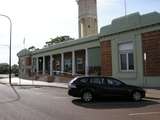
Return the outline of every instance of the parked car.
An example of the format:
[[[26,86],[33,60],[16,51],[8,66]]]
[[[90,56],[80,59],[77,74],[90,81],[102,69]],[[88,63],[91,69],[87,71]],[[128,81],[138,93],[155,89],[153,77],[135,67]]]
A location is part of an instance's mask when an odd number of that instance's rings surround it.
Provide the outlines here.
[[[110,77],[92,76],[88,76],[90,77],[77,77],[70,81],[68,85],[68,93],[70,96],[77,97],[81,97],[81,99],[85,102],[90,102],[94,100],[95,98],[100,97],[118,97],[131,98],[135,101],[139,101],[143,98],[145,97],[145,91],[143,88],[135,86],[128,85],[121,81],[117,79]]]

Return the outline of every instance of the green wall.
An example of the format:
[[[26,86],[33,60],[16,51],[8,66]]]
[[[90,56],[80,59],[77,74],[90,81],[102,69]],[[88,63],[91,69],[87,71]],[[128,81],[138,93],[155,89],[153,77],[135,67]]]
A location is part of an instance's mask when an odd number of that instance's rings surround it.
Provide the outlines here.
[[[88,51],[88,62],[89,66],[101,66],[101,60],[100,47],[97,47],[93,48],[89,48]]]

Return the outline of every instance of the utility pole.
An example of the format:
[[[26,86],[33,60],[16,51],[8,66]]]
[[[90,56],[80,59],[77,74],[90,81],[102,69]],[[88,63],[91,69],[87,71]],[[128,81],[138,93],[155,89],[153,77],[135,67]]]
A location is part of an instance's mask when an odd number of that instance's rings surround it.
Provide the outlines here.
[[[0,16],[4,17],[8,19],[10,24],[10,39],[9,52],[9,84],[12,85],[11,80],[11,49],[12,35],[12,22],[9,16],[2,14],[0,14]]]

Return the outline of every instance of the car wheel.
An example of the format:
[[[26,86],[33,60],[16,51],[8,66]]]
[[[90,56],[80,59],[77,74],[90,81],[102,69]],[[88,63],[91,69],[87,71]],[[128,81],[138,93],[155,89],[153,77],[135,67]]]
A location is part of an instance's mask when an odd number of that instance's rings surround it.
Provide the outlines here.
[[[134,101],[140,101],[142,97],[141,93],[137,91],[135,92],[133,92],[132,97]]]
[[[87,91],[83,92],[83,93],[81,97],[81,99],[85,102],[91,102],[93,99],[93,95],[90,91]]]

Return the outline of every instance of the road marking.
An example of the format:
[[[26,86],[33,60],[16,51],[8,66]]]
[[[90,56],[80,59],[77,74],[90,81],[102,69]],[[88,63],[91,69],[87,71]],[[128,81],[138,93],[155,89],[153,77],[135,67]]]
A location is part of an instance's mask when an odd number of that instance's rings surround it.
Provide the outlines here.
[[[160,112],[146,112],[142,113],[137,113],[127,114],[131,116],[142,115],[147,115],[156,114],[160,114]]]

